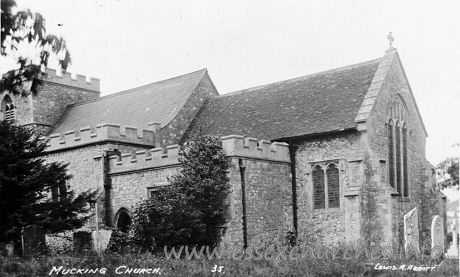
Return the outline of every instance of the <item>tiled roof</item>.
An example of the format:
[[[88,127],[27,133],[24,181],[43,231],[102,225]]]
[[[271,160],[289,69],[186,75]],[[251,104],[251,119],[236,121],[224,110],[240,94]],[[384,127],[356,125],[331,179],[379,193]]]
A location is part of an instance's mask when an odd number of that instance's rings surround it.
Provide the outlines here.
[[[159,123],[163,126],[173,119],[195,88],[206,74],[207,70],[203,69],[191,73],[128,90],[113,94],[93,100],[69,106],[49,134],[59,133],[88,126],[95,126],[102,123],[112,123],[121,125],[138,127],[140,129],[146,129],[151,122]]]
[[[205,133],[221,136],[231,134],[241,135],[270,140],[342,130],[356,127],[355,119],[359,109],[377,69],[380,59],[370,61],[288,80],[265,85],[219,96],[211,99],[205,104],[192,124],[190,132],[200,129]]]

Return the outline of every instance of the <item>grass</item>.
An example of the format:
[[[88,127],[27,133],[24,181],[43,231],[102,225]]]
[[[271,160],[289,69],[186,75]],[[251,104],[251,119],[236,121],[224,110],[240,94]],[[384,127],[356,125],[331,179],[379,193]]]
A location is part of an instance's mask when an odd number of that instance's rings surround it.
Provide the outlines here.
[[[255,260],[228,257],[217,259],[167,259],[164,255],[147,253],[137,254],[129,254],[107,253],[101,258],[91,252],[71,253],[56,255],[40,255],[26,258],[16,257],[5,258],[0,256],[0,276],[22,277],[30,276],[173,276],[458,276],[459,272],[458,260],[421,258],[413,258],[395,257],[366,260],[362,256],[345,258],[337,257],[299,257],[295,259],[286,258],[278,259],[274,258]],[[419,272],[408,270],[374,270],[376,263],[387,266],[415,265],[436,266],[435,271],[429,272]],[[118,274],[114,271],[122,265],[126,268],[119,268],[122,272],[128,268],[152,269],[159,268],[160,272],[139,274],[131,272],[131,274]],[[96,269],[98,273],[72,274],[61,271],[70,268],[81,269]],[[54,266],[57,270],[62,266],[60,274],[55,271],[49,275]],[[106,268],[106,274],[102,274],[101,268]],[[219,274],[219,265],[221,270]]]

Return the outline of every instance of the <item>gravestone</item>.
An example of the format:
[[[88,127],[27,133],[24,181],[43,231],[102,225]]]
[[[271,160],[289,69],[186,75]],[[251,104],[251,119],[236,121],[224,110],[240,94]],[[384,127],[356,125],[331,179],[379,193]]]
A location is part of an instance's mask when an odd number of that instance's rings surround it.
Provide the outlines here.
[[[13,256],[14,252],[14,244],[13,242],[5,243],[1,242],[3,243],[0,243],[1,254],[4,256],[10,257]]]
[[[431,247],[432,251],[431,255],[434,257],[438,257],[442,255],[444,252],[444,248],[445,236],[444,229],[443,218],[438,215],[435,215],[432,221],[431,228]]]
[[[420,254],[419,239],[418,216],[418,210],[416,206],[415,208],[410,211],[403,217],[404,223],[404,241],[405,239],[404,247],[406,254],[411,252],[415,252],[416,254]]]
[[[23,249],[23,254],[25,255],[33,253],[39,252],[45,248],[46,246],[46,240],[45,233],[44,229],[40,226],[36,225],[29,225],[23,229],[22,235]]]
[[[73,249],[77,251],[90,250],[92,249],[92,235],[90,232],[84,231],[78,231],[73,234]]]
[[[102,255],[102,253],[106,250],[110,240],[112,232],[111,230],[101,230],[92,232],[93,248],[96,252],[98,255]]]

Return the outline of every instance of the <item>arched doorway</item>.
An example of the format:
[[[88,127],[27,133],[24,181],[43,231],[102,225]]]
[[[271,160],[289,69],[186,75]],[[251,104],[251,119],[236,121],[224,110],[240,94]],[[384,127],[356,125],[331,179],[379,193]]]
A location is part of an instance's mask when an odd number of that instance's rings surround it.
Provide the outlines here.
[[[126,233],[129,229],[131,224],[131,217],[128,210],[126,208],[122,208],[117,212],[116,217],[116,227],[121,231]]]

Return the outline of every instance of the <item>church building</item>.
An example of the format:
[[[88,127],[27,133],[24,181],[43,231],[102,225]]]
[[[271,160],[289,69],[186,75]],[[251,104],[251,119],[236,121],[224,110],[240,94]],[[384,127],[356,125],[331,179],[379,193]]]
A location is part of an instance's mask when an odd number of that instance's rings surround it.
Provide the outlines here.
[[[59,74],[48,68],[36,92],[26,97],[14,96],[6,92],[0,92],[1,118],[34,128],[47,141],[46,160],[69,163],[69,173],[74,176],[67,185],[76,192],[100,189],[97,224],[126,230],[131,222],[133,208],[140,200],[151,197],[159,187],[168,185],[168,180],[180,167],[177,157],[179,146],[197,131],[221,137],[223,149],[234,166],[229,172],[230,187],[228,220],[221,224],[225,240],[244,248],[262,237],[267,238],[293,231],[301,238],[326,244],[367,240],[398,249],[404,244],[403,216],[414,208],[418,210],[416,231],[421,244],[430,241],[431,223],[436,214],[446,219],[445,198],[435,186],[434,166],[427,161],[425,154],[427,132],[397,50],[391,46],[383,56],[373,60],[220,95],[205,69],[101,97],[98,79],[77,75],[75,80],[69,73]],[[95,229],[95,219],[84,228]]]

